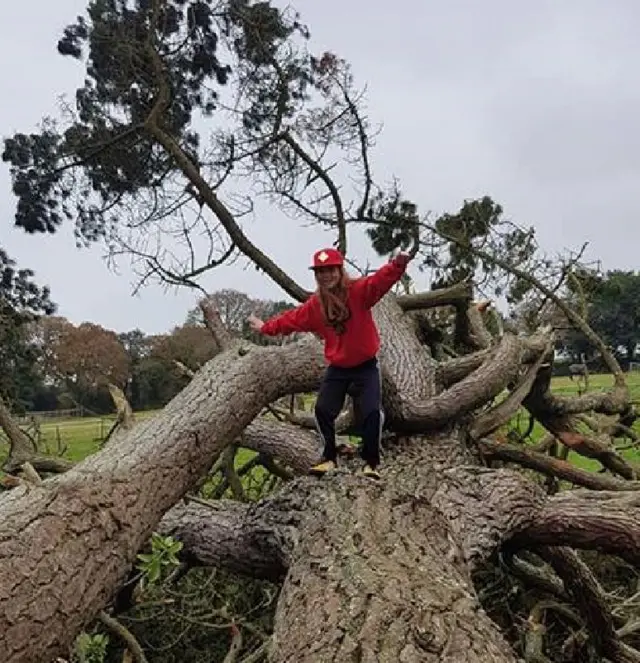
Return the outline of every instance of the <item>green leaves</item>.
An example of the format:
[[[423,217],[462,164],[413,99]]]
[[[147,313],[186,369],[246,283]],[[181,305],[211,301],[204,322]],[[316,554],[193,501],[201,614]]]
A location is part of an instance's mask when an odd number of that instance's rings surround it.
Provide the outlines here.
[[[376,221],[375,225],[366,231],[372,243],[374,250],[380,255],[388,255],[397,250],[407,250],[412,246],[417,226],[420,222],[416,206],[413,202],[403,199],[399,189],[394,189],[390,194],[378,193],[372,200],[367,213],[368,218]]]
[[[421,268],[431,270],[433,290],[471,279],[478,287],[488,284],[493,296],[504,296],[510,304],[520,303],[530,292],[533,287],[529,281],[515,277],[497,265],[496,259],[520,269],[541,268],[550,271],[552,264],[534,258],[537,249],[534,229],[521,227],[503,217],[503,208],[488,196],[464,202],[458,213],[443,213],[432,223],[420,219],[416,204],[404,198],[395,183],[388,192],[379,192],[373,199],[364,220],[371,222],[372,227],[366,230],[373,247],[379,255],[388,255],[397,250],[406,250],[411,244],[416,229],[421,229]]]
[[[62,141],[61,137],[52,130],[46,128],[39,134],[17,134],[5,141],[2,160],[11,164],[10,171],[13,185],[12,189],[18,200],[15,219],[16,224],[29,232],[54,232],[68,213],[65,203],[66,191],[60,188],[60,174],[54,171]]]
[[[80,241],[94,241],[105,236],[120,220],[117,207],[135,204],[141,194],[161,188],[175,167],[172,161],[144,132],[144,124],[164,88],[168,97],[161,122],[192,155],[198,154],[199,136],[189,129],[194,113],[211,114],[215,108],[217,97],[216,87],[226,84],[231,69],[217,58],[219,31],[215,30],[212,1],[182,2],[138,0],[134,3],[123,0],[91,0],[85,16],[66,28],[58,44],[58,53],[86,62],[85,84],[76,91],[75,104],[61,107],[66,127],[63,131],[51,120],[45,121],[40,132],[28,135],[19,133],[5,140],[2,160],[10,164],[13,192],[19,198],[14,223],[28,232],[54,232],[66,220],[76,219],[77,235]]]
[[[81,632],[77,637],[75,643],[75,651],[80,663],[104,663],[107,653],[107,649],[109,642],[109,637],[104,634],[98,633],[91,635],[85,632]]]
[[[180,564],[179,560],[177,556],[183,546],[181,542],[176,540],[169,536],[164,537],[154,532],[151,537],[151,553],[137,555],[139,563],[136,567],[144,573],[146,583],[152,585],[157,583],[161,578],[164,571],[173,569]]]
[[[179,166],[145,130],[145,124],[157,109],[157,121],[196,166],[201,167],[200,136],[191,126],[196,116],[211,116],[218,108],[218,91],[229,83],[233,62],[236,70],[237,94],[249,99],[236,116],[257,130],[277,115],[286,117],[296,99],[300,99],[309,76],[295,59],[283,65],[285,74],[292,82],[286,100],[274,82],[278,80],[272,62],[274,55],[294,32],[306,34],[300,23],[269,3],[233,0],[221,3],[208,0],[90,0],[85,14],[66,27],[57,45],[58,54],[81,61],[87,70],[83,85],[76,92],[73,103],[61,105],[61,127],[47,119],[38,133],[18,134],[5,139],[2,160],[9,164],[13,189],[18,201],[14,223],[28,232],[54,232],[65,220],[75,220],[78,244],[116,236],[118,228],[126,225],[123,214],[155,220],[173,213],[190,198],[179,195],[184,189]]]

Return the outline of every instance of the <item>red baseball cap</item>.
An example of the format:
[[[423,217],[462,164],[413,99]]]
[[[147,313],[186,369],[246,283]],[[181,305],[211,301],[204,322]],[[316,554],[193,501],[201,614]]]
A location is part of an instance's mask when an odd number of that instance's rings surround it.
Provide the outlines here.
[[[333,248],[325,248],[314,253],[313,258],[313,265],[309,269],[315,269],[325,267],[339,267],[343,266],[344,260],[341,252]]]

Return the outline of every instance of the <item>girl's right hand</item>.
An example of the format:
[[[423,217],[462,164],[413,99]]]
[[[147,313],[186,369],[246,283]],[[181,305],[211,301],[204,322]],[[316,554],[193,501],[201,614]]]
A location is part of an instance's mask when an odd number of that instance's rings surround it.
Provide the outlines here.
[[[252,314],[248,317],[248,321],[250,326],[254,331],[259,332],[260,332],[264,324],[265,323],[254,315]]]

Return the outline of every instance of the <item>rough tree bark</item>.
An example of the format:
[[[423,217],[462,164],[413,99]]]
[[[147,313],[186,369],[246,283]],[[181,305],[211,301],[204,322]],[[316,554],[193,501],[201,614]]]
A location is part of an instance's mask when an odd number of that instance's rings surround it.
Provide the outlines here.
[[[478,409],[482,409],[483,431],[495,430],[513,403],[490,406],[508,384],[513,398],[525,398],[529,389],[517,390],[548,349],[548,334],[526,339],[507,334],[470,357],[440,365],[416,339],[413,325],[391,294],[374,309],[383,343],[381,358],[385,408],[391,428],[402,433],[385,442],[383,480],[378,484],[352,474],[348,465],[322,480],[301,476],[259,503],[178,504],[222,452],[242,434],[242,444],[280,459],[296,472],[304,473],[318,453],[314,434],[289,424],[256,419],[263,407],[288,393],[314,390],[323,372],[322,351],[314,338],[281,347],[258,348],[223,335],[213,316],[207,321],[223,349],[157,417],[115,433],[105,448],[65,473],[33,486],[21,485],[0,499],[0,658],[9,663],[45,663],[66,650],[79,630],[108,605],[128,574],[138,552],[154,529],[180,537],[192,561],[225,565],[241,573],[282,580],[271,658],[273,662],[374,661],[515,661],[517,657],[494,622],[483,612],[472,582],[472,572],[508,542],[512,548],[553,543],[606,550],[637,561],[639,506],[633,493],[620,491],[592,504],[582,493],[547,498],[539,484],[515,470],[487,468],[482,440],[477,445],[470,434]],[[555,518],[556,505],[571,514],[566,520]],[[628,651],[608,643],[608,652]],[[502,458],[500,448],[491,450],[494,458]]]

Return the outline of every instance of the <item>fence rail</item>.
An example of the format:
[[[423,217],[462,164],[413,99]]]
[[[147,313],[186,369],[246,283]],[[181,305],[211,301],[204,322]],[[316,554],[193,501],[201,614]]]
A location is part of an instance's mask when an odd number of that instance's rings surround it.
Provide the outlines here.
[[[55,410],[45,411],[31,411],[21,416],[14,415],[14,419],[20,424],[24,424],[36,420],[50,420],[71,418],[78,417],[82,417],[88,414],[85,408],[81,407],[75,407],[75,408]]]

